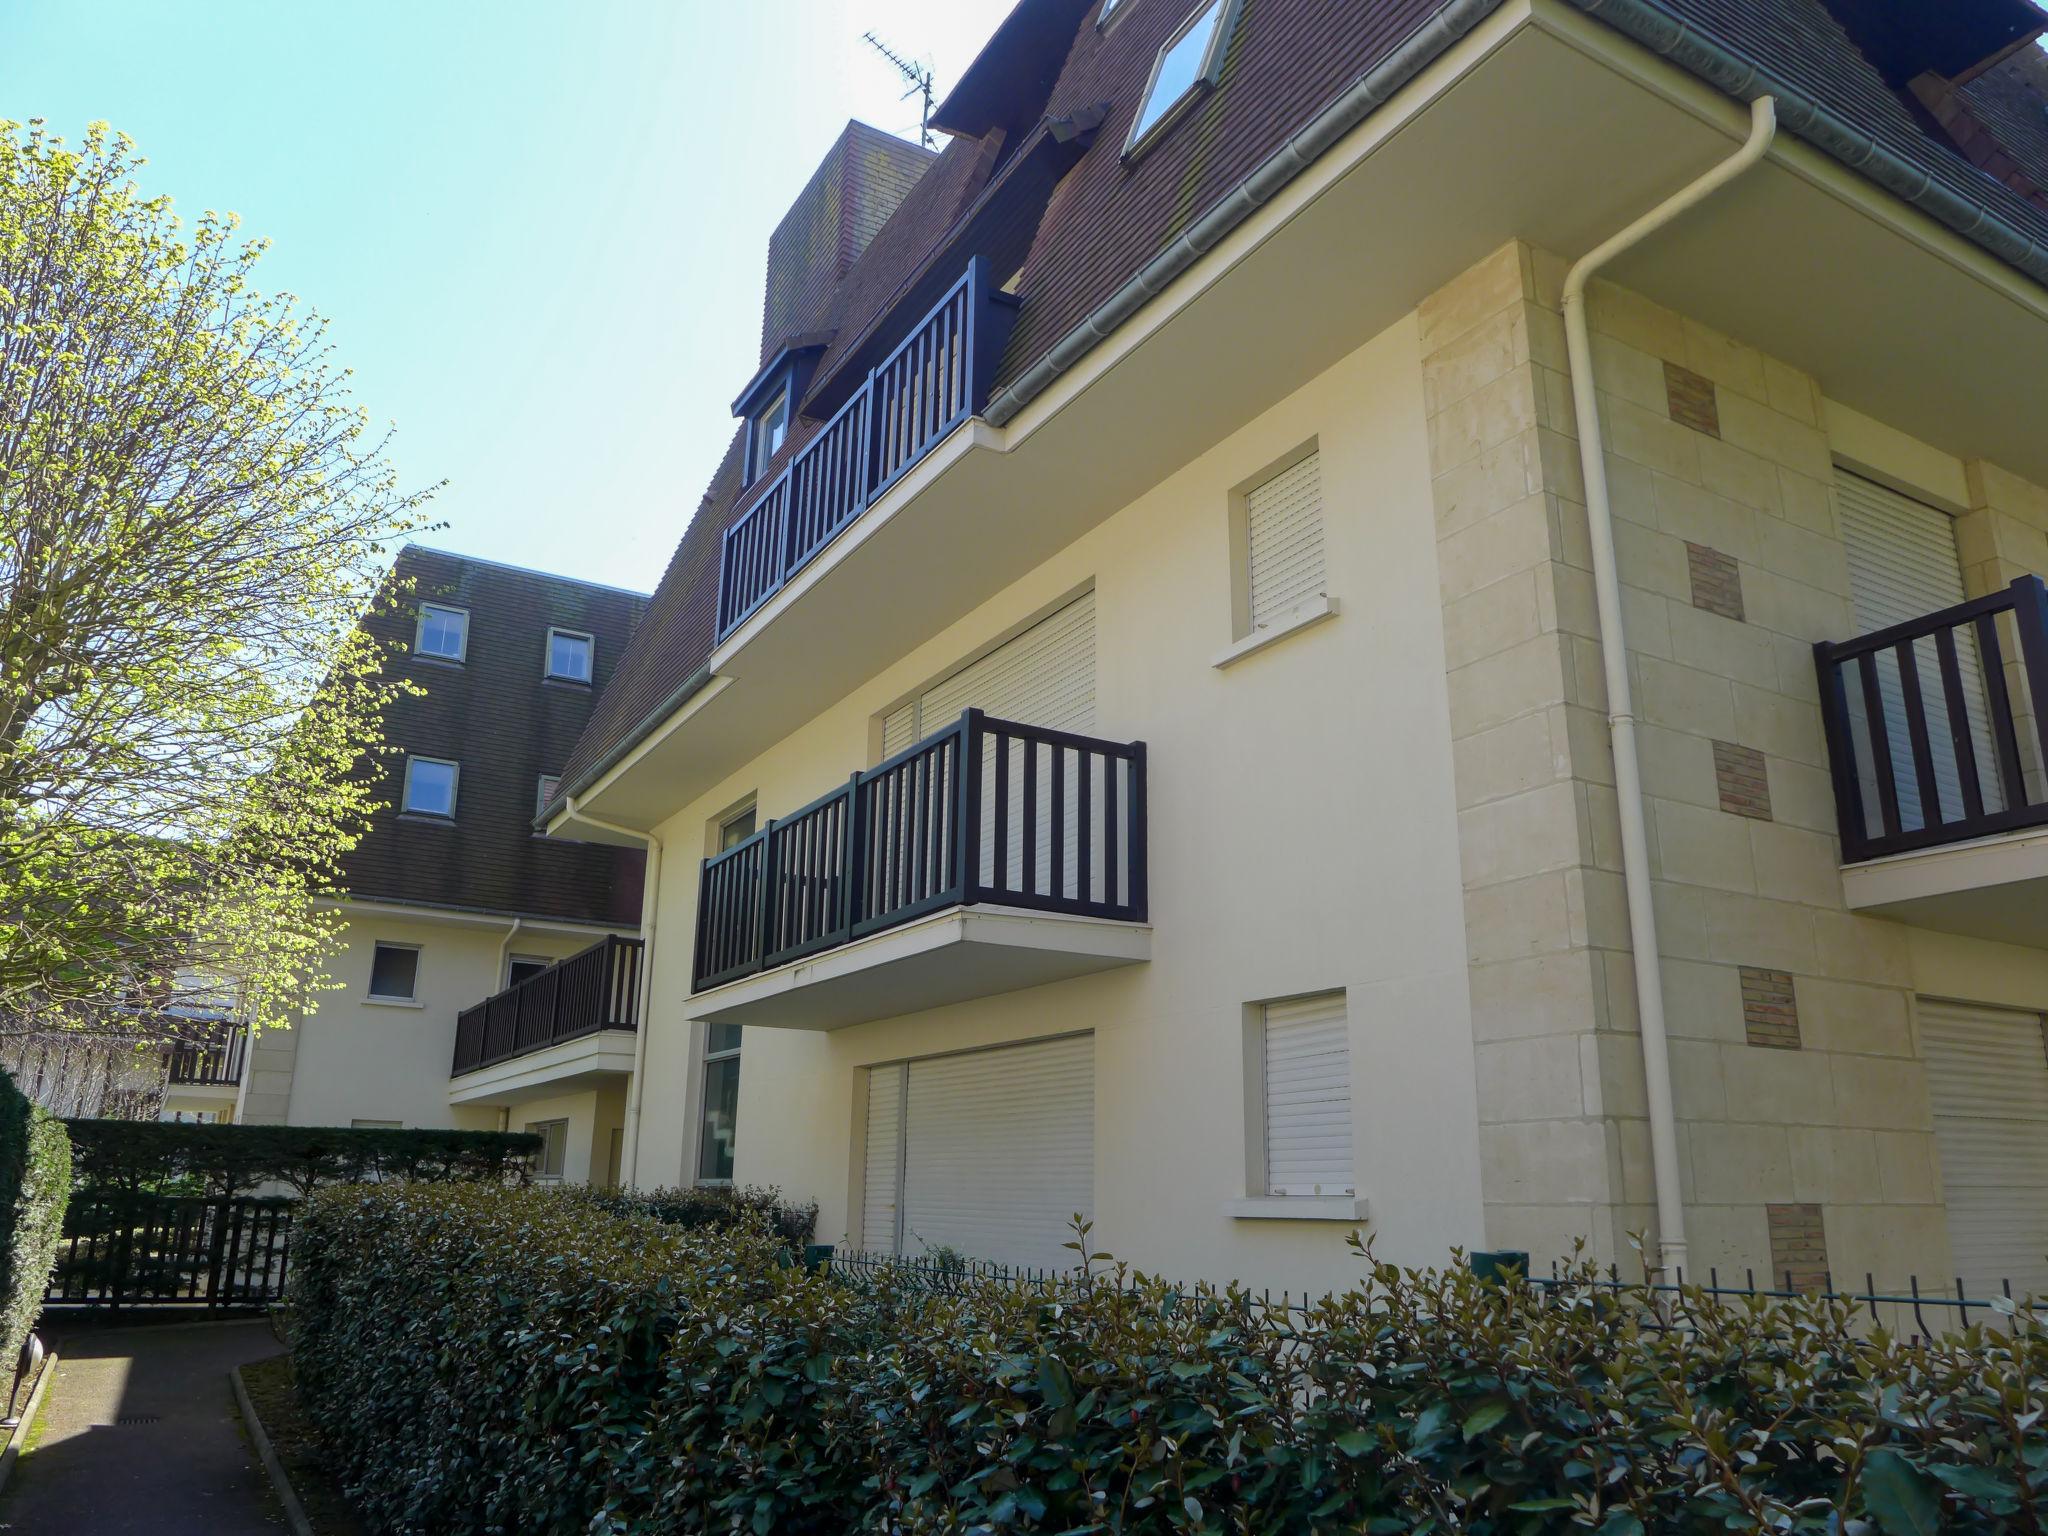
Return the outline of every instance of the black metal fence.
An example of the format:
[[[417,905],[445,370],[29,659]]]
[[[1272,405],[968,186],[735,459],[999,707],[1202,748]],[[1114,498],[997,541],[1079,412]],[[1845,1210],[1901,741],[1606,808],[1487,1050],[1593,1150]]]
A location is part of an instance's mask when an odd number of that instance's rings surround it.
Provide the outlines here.
[[[283,1297],[295,1201],[277,1198],[176,1196],[76,1192],[67,1210],[57,1261],[45,1297],[45,1306],[117,1310],[129,1306],[184,1306],[207,1309],[260,1307]]]
[[[451,1077],[601,1030],[632,1030],[636,1028],[642,940],[610,937],[459,1013]]]
[[[1926,1287],[1918,1276],[1909,1276],[1901,1286],[1880,1288],[1869,1274],[1862,1289],[1837,1290],[1831,1275],[1808,1282],[1788,1273],[1781,1288],[1768,1278],[1760,1285],[1753,1270],[1744,1270],[1742,1284],[1726,1283],[1717,1268],[1710,1268],[1705,1285],[1679,1274],[1673,1282],[1631,1281],[1613,1267],[1598,1273],[1573,1272],[1553,1260],[1549,1274],[1527,1277],[1529,1285],[1557,1297],[1591,1293],[1679,1299],[1704,1298],[1733,1306],[1757,1302],[1828,1301],[1850,1304],[1895,1335],[1926,1340],[1976,1324],[2016,1327],[2026,1322],[2048,1329],[2048,1297],[2016,1296],[2010,1280],[1992,1295],[1969,1295],[1960,1279],[1952,1280],[1953,1295]],[[1110,1283],[1099,1267],[1091,1277],[1078,1268],[1012,1266],[943,1254],[902,1255],[860,1250],[833,1250],[829,1263],[833,1273],[853,1279],[908,1278],[942,1293],[972,1283],[999,1283],[1030,1289],[1052,1299],[1074,1298]],[[1246,1294],[1259,1316],[1310,1323],[1319,1302],[1335,1294],[1265,1290]]]

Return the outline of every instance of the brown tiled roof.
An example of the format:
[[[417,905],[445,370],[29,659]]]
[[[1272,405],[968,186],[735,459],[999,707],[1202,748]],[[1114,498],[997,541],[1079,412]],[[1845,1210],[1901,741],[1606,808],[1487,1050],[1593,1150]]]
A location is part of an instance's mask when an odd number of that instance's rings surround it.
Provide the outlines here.
[[[372,762],[386,804],[361,842],[343,861],[343,885],[354,899],[633,925],[638,922],[642,855],[638,850],[541,841],[531,830],[539,778],[562,772],[607,682],[621,667],[649,599],[641,594],[410,545],[394,562],[393,579],[413,584],[400,610],[374,613],[363,626],[389,648],[387,671],[411,678],[424,692],[395,700],[384,713],[384,739],[401,753]],[[455,817],[449,825],[398,814],[406,752],[460,763]],[[459,666],[416,656],[411,647],[421,602],[446,603],[469,611],[467,657]],[[594,680],[588,687],[543,679],[548,628],[581,630],[594,636]]]
[[[2048,120],[2048,53],[2030,46],[1961,87],[1957,93],[1968,106],[1970,116],[1991,153],[1970,155],[1979,167],[2030,198],[2036,206],[2048,209]],[[1971,153],[1968,143],[1958,146]]]
[[[1106,103],[1107,115],[1093,144],[1052,191],[1020,273],[1021,311],[995,382],[998,389],[1022,375],[1337,97],[1422,29],[1447,0],[1245,0],[1216,87],[1189,115],[1132,162],[1121,152],[1159,45],[1188,14],[1193,0],[1125,0],[1113,25],[1098,31],[1092,4],[1075,27],[1044,111],[1058,117]],[[1968,162],[1891,89],[1818,0],[1655,0],[1665,15],[1757,64],[1850,122],[1931,179],[1986,207],[2048,247],[2048,214]],[[926,270],[993,177],[1007,174],[1028,134],[997,128],[981,140],[956,139],[941,153],[837,285],[817,327],[835,334],[814,375],[810,406],[837,401],[833,374],[844,363],[867,366],[859,351],[868,336],[894,334],[915,317],[903,301],[956,274]],[[576,751],[568,783],[602,766],[710,655],[722,531],[747,504],[730,450],[656,595],[654,612]],[[783,451],[792,454],[816,432],[816,421],[799,418]],[[1022,0],[1005,29],[1025,14],[1054,15],[1053,0]],[[1574,0],[1597,17],[1600,0]]]

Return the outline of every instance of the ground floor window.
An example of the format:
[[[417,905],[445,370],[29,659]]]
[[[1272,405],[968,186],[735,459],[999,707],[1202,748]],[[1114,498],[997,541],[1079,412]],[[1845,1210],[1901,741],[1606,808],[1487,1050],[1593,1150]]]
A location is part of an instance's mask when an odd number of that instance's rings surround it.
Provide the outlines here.
[[[729,1183],[733,1176],[737,1099],[739,1085],[741,1026],[732,1024],[711,1024],[708,1029],[702,1087],[697,1181],[704,1183]]]
[[[546,1180],[559,1180],[564,1176],[568,1122],[565,1118],[527,1123],[523,1128],[526,1133],[542,1137],[542,1146],[533,1155],[531,1170],[534,1177]]]
[[[863,1198],[855,1245],[869,1251],[914,1254],[951,1250],[971,1259],[1030,1268],[1065,1269],[1076,1259],[1065,1247],[1074,1214],[1088,1215],[1093,1205],[1093,1036],[1087,1034],[871,1067],[867,1071],[865,1144],[859,1178]]]

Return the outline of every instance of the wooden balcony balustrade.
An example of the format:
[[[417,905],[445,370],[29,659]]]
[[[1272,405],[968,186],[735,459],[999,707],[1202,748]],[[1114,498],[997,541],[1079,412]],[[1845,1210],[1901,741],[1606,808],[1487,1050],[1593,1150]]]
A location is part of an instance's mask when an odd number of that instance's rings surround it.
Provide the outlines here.
[[[239,1025],[199,1023],[181,1032],[181,1037],[168,1043],[168,1083],[172,1086],[239,1086],[243,1075],[248,1041],[247,1030]]]
[[[851,777],[847,784],[703,863],[697,923],[693,989],[700,991],[836,946],[947,907],[982,903],[1141,923],[1147,913],[1145,747],[986,717],[969,708],[954,725]]]
[[[451,1076],[457,1076],[603,1030],[636,1029],[642,940],[608,936],[604,940],[459,1013]]]
[[[1015,314],[1015,298],[993,288],[986,258],[975,257],[953,286],[776,477],[747,494],[752,499],[723,535],[717,614],[717,635],[722,641],[945,436],[982,409]]]
[[[2040,578],[2028,575],[1995,593],[1845,642],[1815,645],[1824,726],[1838,813],[1844,863],[1848,864],[2048,824],[2048,593]]]

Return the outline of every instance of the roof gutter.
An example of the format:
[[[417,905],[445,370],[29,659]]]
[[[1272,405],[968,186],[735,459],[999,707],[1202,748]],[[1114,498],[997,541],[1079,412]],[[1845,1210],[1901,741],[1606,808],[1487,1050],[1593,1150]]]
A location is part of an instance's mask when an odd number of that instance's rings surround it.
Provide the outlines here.
[[[1344,92],[1153,259],[1029,369],[992,398],[981,415],[992,426],[1004,425],[1059,377],[1295,179],[1303,170],[1499,7],[1503,0],[1448,0],[1426,23]]]
[[[1797,92],[1767,70],[1685,24],[1651,0],[1569,0],[1574,6],[1731,96],[1747,102],[1763,96],[1774,97],[1780,126],[1907,202],[2044,286],[2048,286],[2048,248],[1988,209],[1947,188],[1811,98]]]
[[[1319,156],[1500,5],[1501,0],[1449,0],[1427,24],[1354,84],[1036,362],[992,399],[982,415],[991,425],[1002,426],[1223,239]],[[2048,288],[2048,248],[1994,213],[1947,188],[1817,102],[1791,88],[1773,74],[1687,25],[1651,0],[1568,0],[1572,5],[1736,99],[1775,98],[1779,122],[1786,129]]]
[[[647,740],[656,728],[712,680],[712,674],[708,666],[702,667],[651,709],[621,741],[577,775],[573,781],[558,787],[556,799],[534,823],[536,831],[545,832],[570,801],[583,794]],[[648,834],[634,831],[633,836],[643,837]],[[578,813],[578,819],[591,819]]]

